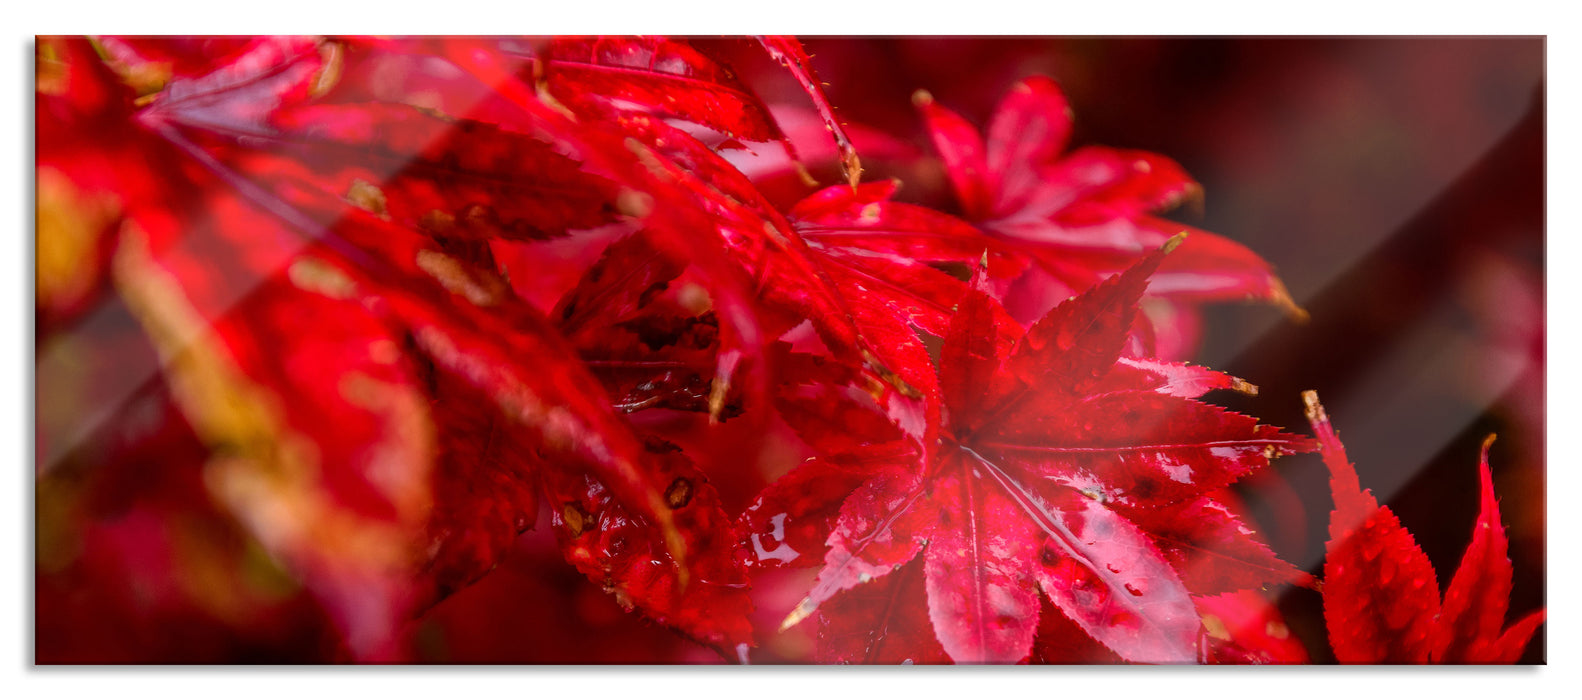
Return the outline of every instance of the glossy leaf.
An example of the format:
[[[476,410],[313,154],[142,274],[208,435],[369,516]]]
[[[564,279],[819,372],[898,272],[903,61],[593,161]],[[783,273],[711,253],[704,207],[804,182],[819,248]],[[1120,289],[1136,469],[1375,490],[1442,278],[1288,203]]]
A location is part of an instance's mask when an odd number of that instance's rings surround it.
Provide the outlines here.
[[[951,315],[966,289],[959,280],[936,269],[935,264],[975,268],[990,250],[990,277],[1005,280],[1020,272],[1025,263],[993,239],[983,235],[964,222],[919,206],[890,201],[897,188],[894,182],[864,184],[856,188],[830,187],[799,202],[790,213],[796,229],[818,254],[825,269],[850,298],[874,297],[911,325],[937,336],[945,335]],[[1007,316],[998,323],[1006,328],[1014,325]]]
[[[1546,614],[1542,609],[1530,614],[1501,634],[1509,600],[1511,571],[1488,463],[1489,439],[1484,443],[1480,466],[1480,513],[1471,542],[1442,602],[1434,569],[1427,557],[1391,511],[1360,486],[1358,476],[1314,391],[1304,393],[1308,417],[1319,440],[1324,460],[1330,471],[1335,503],[1330,522],[1331,541],[1327,544],[1323,587],[1325,618],[1336,657],[1343,663],[1514,663]]]
[[[653,537],[643,518],[621,505],[606,487],[588,476],[555,467],[545,471],[543,478],[553,526],[567,560],[614,595],[622,607],[641,609],[647,616],[719,651],[727,659],[741,658],[752,639],[747,619],[751,609],[745,570],[734,556],[737,536],[710,483],[673,444],[651,439],[647,445],[657,478],[668,481],[664,492],[665,506],[690,537],[687,550],[693,561],[684,567]],[[690,572],[690,577],[677,576],[678,569]]]
[[[862,167],[858,155],[842,125],[834,115],[834,111],[813,71],[810,58],[796,38],[787,36],[763,36],[758,39],[769,55],[787,68],[807,93],[824,121],[826,129],[836,144],[842,166],[852,187],[856,187],[861,179]]]
[[[760,99],[726,67],[684,41],[662,37],[570,37],[548,40],[537,53],[544,58],[545,79],[551,93],[561,102],[574,105],[590,99],[621,103],[693,121],[747,141],[766,141],[784,138],[782,133]]]
[[[909,665],[950,663],[950,658],[935,637],[927,612],[928,606],[921,559],[916,559],[893,574],[866,585],[838,594],[823,605],[824,614],[819,615],[818,657],[821,662],[844,664],[896,664]]]
[[[1016,663],[1033,653],[1039,611],[1034,582],[1081,631],[1129,661],[1190,664],[1198,660],[1199,619],[1178,568],[1192,570],[1184,551],[1201,546],[1252,570],[1230,584],[1294,578],[1294,571],[1239,528],[1206,495],[1280,453],[1307,450],[1310,443],[1216,408],[1170,394],[1231,384],[1230,379],[1180,366],[1118,362],[1139,298],[1166,248],[1125,272],[1060,306],[1022,337],[1012,321],[1002,341],[982,270],[954,313],[941,356],[944,399],[951,406],[935,441],[923,442],[923,459],[906,445],[908,432],[863,431],[872,442],[827,445],[844,451],[800,467],[790,483],[808,483],[816,469],[830,475],[829,490],[809,491],[809,504],[785,510],[799,528],[826,523],[828,552],[811,592],[783,623],[792,626],[837,597],[883,581],[921,553],[932,630],[944,650],[958,663]],[[1158,533],[1127,517],[1129,507],[1172,506],[1204,521],[1194,528],[1162,517]],[[848,493],[836,517],[828,517],[835,485],[858,481],[840,454],[869,466],[874,475]],[[1118,428],[1106,447],[1086,443],[1081,422],[1099,419]],[[778,511],[796,499],[772,488],[751,510]],[[825,393],[823,414],[833,413],[841,395]],[[1219,588],[1227,582],[1195,574],[1192,581]],[[1053,418],[1080,427],[1064,432],[1049,425]],[[796,536],[805,543],[815,537],[804,530]],[[1118,411],[1131,411],[1135,417],[1116,420]]]
[[[1294,582],[1309,584],[1311,577],[1276,556],[1267,545],[1256,538],[1251,528],[1221,503],[1205,496],[1195,500],[1178,502],[1165,507],[1128,509],[1127,516],[1152,535],[1156,544],[1192,591],[1200,595],[1232,592]]]

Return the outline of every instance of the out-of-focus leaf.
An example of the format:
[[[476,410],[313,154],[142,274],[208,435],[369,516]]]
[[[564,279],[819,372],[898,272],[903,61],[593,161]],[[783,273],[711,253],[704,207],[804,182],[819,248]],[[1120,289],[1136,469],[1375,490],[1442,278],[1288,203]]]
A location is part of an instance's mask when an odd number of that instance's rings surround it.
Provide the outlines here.
[[[1057,85],[1046,77],[1032,77],[1018,83],[1004,96],[989,125],[987,144],[969,122],[921,92],[915,98],[966,217],[1011,248],[1031,258],[1038,266],[1024,276],[1016,290],[1013,312],[1036,318],[1068,297],[1125,268],[1178,233],[1191,232],[1182,249],[1161,265],[1149,293],[1153,295],[1193,301],[1259,299],[1279,305],[1296,317],[1304,317],[1268,264],[1238,243],[1156,217],[1152,214],[1200,195],[1202,189],[1173,161],[1151,153],[1091,146],[1064,153],[1071,132],[1072,110]],[[1155,325],[1169,327],[1155,318]]]

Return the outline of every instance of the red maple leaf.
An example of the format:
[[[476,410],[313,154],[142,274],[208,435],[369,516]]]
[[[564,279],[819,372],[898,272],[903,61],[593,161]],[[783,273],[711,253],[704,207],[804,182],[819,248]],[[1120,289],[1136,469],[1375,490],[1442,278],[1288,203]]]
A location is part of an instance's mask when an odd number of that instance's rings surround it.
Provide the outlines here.
[[[1330,519],[1323,588],[1324,612],[1332,647],[1339,662],[1367,664],[1395,663],[1514,664],[1547,614],[1542,608],[1505,627],[1513,574],[1507,554],[1508,541],[1500,519],[1488,457],[1492,434],[1483,444],[1480,460],[1480,511],[1470,543],[1453,578],[1441,599],[1435,570],[1425,554],[1387,505],[1381,505],[1369,490],[1362,489],[1357,474],[1314,391],[1304,392],[1308,415],[1330,474],[1335,506]]]
[[[935,102],[926,91],[915,97],[965,217],[1038,263],[1008,300],[1018,317],[1037,317],[1054,304],[1119,271],[1182,230],[1193,234],[1159,269],[1148,294],[1173,304],[1212,300],[1263,299],[1303,316],[1267,263],[1239,243],[1153,215],[1201,194],[1201,188],[1173,161],[1153,153],[1089,146],[1065,153],[1072,128],[1072,111],[1058,86],[1049,78],[1031,77],[1014,85],[998,106],[984,136],[965,119]],[[1195,314],[1187,319],[1155,324],[1160,357],[1185,356],[1195,344]]]
[[[889,591],[863,603],[840,604],[838,616],[862,615],[867,629],[931,630],[941,648],[955,662],[1017,662],[1029,656],[1037,628],[1039,588],[1081,629],[1129,661],[1189,663],[1198,660],[1199,619],[1188,584],[1216,585],[1193,572],[1199,566],[1235,569],[1233,588],[1298,579],[1300,573],[1264,548],[1234,516],[1214,504],[1209,494],[1284,453],[1309,449],[1308,441],[1193,399],[1208,388],[1238,385],[1226,375],[1186,365],[1123,360],[1121,353],[1141,295],[1172,243],[1053,310],[1025,333],[995,326],[1009,323],[988,294],[982,270],[952,318],[942,349],[940,382],[923,393],[942,397],[948,413],[942,423],[891,424],[855,405],[834,380],[790,392],[781,411],[818,448],[820,455],[770,487],[744,515],[744,528],[760,565],[824,563],[810,594],[786,620],[787,627],[876,578]],[[848,618],[827,621],[841,641],[828,659],[892,658],[897,648],[916,650],[914,661],[934,660],[929,641],[861,633]],[[923,596],[901,579],[905,564],[921,555]],[[902,645],[880,653],[864,646],[880,636]],[[829,424],[846,425],[844,434],[830,435]],[[1168,517],[1149,518],[1158,509],[1174,509]]]

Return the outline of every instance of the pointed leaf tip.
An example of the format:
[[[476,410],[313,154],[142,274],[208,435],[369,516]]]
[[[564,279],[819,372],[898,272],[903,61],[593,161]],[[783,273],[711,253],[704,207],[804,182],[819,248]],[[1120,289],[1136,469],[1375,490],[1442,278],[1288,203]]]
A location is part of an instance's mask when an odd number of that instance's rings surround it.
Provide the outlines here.
[[[855,189],[861,180],[862,167],[857,153],[842,125],[835,116],[833,106],[829,103],[821,82],[817,79],[811,66],[810,58],[801,44],[794,36],[758,36],[758,41],[772,59],[784,66],[801,85],[810,98],[825,124],[827,130],[835,142],[850,186]]]
[[[708,400],[708,421],[710,425],[716,425],[720,423],[720,419],[725,407],[730,387],[730,381],[728,376],[716,375],[711,384]]]
[[[815,188],[819,186],[819,181],[813,176],[802,162],[798,161],[793,162],[795,172],[801,183],[810,188]]]
[[[1162,245],[1161,249],[1163,253],[1168,254],[1176,249],[1181,243],[1185,241],[1188,236],[1188,232],[1183,231],[1174,235]]]
[[[807,618],[817,607],[810,596],[802,600],[786,617],[781,623],[778,631],[782,633],[794,627]]]
[[[1304,402],[1306,417],[1315,427],[1319,424],[1328,424],[1329,420],[1315,390],[1306,390],[1302,392],[1302,397]]]
[[[1310,319],[1310,313],[1294,301],[1281,279],[1270,275],[1270,301],[1282,310],[1292,322],[1305,325]]]
[[[860,183],[863,170],[860,159],[854,147],[846,146],[842,151],[842,163],[848,175],[848,183],[853,190],[856,190]]]

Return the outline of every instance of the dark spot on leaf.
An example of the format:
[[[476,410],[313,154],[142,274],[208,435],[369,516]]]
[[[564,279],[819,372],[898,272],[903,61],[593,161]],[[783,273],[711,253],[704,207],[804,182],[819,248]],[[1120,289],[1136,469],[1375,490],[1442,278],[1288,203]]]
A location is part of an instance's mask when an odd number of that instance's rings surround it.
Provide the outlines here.
[[[668,281],[662,281],[654,284],[645,289],[641,294],[637,304],[639,308],[646,307],[652,303],[653,299],[667,289],[669,285]]]
[[[664,454],[677,453],[683,451],[680,446],[656,436],[649,435],[644,437],[644,446],[646,451],[656,454]]]
[[[569,535],[576,538],[581,535],[591,523],[591,518],[577,503],[567,503],[562,506],[561,516]]]
[[[1041,551],[1041,560],[1046,565],[1054,565],[1059,559],[1059,555],[1053,547],[1046,547]]]
[[[668,487],[665,494],[667,504],[673,509],[678,509],[690,503],[693,493],[693,486],[690,480],[683,477],[678,477]]]

